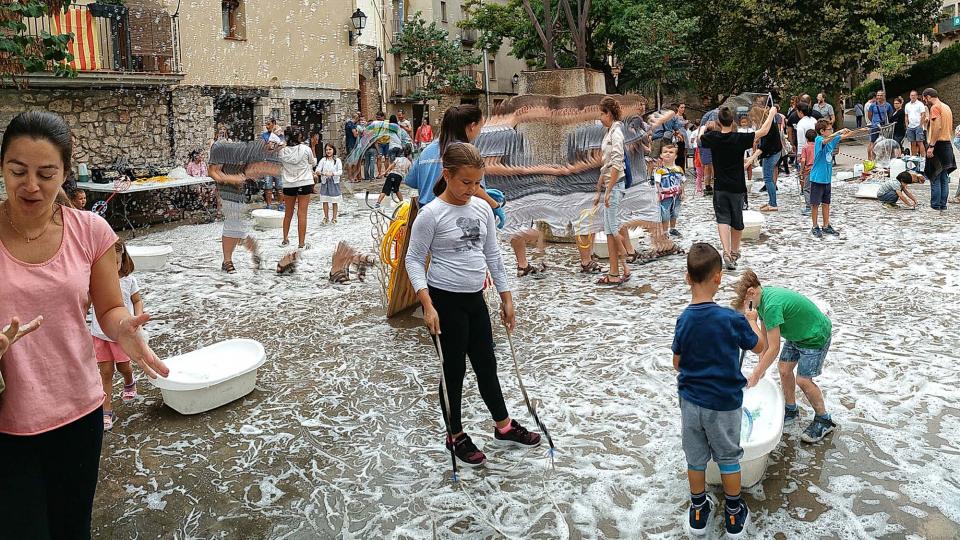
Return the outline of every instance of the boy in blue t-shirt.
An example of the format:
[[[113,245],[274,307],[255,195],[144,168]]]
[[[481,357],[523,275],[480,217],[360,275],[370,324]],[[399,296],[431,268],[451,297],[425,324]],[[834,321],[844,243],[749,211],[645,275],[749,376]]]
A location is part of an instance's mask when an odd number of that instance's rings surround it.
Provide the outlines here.
[[[830,225],[830,214],[833,152],[842,140],[853,136],[863,130],[856,130],[852,131],[846,128],[834,133],[832,124],[827,119],[821,119],[815,124],[816,137],[814,144],[814,155],[813,164],[810,174],[810,201],[812,224],[811,233],[818,238],[822,238],[824,234],[839,236],[839,232]],[[822,206],[823,213],[823,229],[818,224],[818,209]]]
[[[739,538],[745,534],[749,511],[740,496],[741,478],[739,461],[743,453],[740,443],[743,390],[747,382],[741,371],[739,360],[741,349],[762,353],[767,343],[757,324],[758,313],[751,308],[744,315],[715,303],[714,298],[721,284],[722,260],[716,249],[707,243],[694,243],[688,252],[686,279],[692,290],[692,301],[677,320],[673,346],[673,363],[678,372],[678,390],[680,398],[682,446],[687,460],[691,502],[686,526],[689,533],[698,536],[707,534],[709,517],[714,504],[705,494],[705,468],[711,458],[719,465],[725,497],[724,518],[727,538]]]

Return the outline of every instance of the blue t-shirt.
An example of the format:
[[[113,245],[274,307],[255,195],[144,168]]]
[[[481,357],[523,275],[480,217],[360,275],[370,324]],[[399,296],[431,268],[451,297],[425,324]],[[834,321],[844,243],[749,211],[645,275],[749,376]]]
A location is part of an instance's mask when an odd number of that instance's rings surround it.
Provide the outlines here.
[[[759,339],[744,315],[729,308],[720,306],[713,302],[689,305],[678,318],[672,347],[673,353],[679,356],[678,392],[681,398],[706,409],[721,411],[735,410],[741,406],[746,379],[741,372],[739,365],[740,349],[750,350],[756,346]]]
[[[832,183],[832,153],[841,140],[839,136],[835,137],[829,142],[824,145],[822,136],[817,136],[814,143],[814,160],[810,175],[810,181],[814,183],[827,184]]]
[[[433,141],[423,149],[419,156],[413,163],[405,179],[406,185],[419,191],[418,201],[421,206],[426,204],[435,198],[433,189],[442,172],[442,162],[440,151],[439,141]]]
[[[889,102],[885,102],[882,106],[876,103],[870,105],[869,109],[871,116],[870,122],[872,126],[876,126],[885,125],[890,123],[890,118],[895,111]]]

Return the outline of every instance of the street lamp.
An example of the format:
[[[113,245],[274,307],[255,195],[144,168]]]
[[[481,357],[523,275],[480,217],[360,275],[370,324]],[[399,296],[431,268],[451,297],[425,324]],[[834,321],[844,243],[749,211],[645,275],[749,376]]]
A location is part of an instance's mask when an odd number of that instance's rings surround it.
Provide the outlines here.
[[[356,38],[362,36],[362,31],[365,27],[367,22],[367,16],[358,7],[350,19],[354,30],[348,31],[348,42],[350,46],[354,46]]]
[[[384,66],[385,60],[381,55],[378,49],[378,54],[374,61],[374,65],[375,69],[378,73],[382,71]]]

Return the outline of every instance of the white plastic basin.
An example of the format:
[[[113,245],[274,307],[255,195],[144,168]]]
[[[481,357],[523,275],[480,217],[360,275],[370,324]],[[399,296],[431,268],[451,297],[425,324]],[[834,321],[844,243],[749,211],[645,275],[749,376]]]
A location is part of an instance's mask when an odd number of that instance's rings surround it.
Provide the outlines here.
[[[836,173],[835,178],[836,180],[843,181],[852,179],[856,176],[854,171],[840,171]]]
[[[878,192],[880,185],[875,183],[864,183],[859,186],[855,197],[859,198],[872,199],[878,199]]]
[[[607,242],[607,237],[605,233],[601,232],[595,234],[594,249],[594,254],[601,259],[605,259],[609,258],[609,252]],[[634,249],[639,249],[639,240],[643,232],[639,229],[633,229],[629,231],[629,237],[633,245]]]
[[[279,211],[267,209],[257,209],[252,212],[256,227],[263,229],[273,229],[282,228],[284,213]]]
[[[740,462],[741,468],[741,486],[750,487],[760,482],[765,472],[769,455],[778,445],[781,439],[783,427],[784,401],[780,388],[769,378],[765,376],[755,387],[744,390],[743,405],[744,419],[741,430],[741,444],[743,455]],[[719,470],[715,462],[711,460],[706,468],[706,481],[711,484],[720,484],[721,480]]]
[[[226,404],[250,393],[255,387],[258,368],[266,361],[264,348],[258,341],[247,339],[230,339],[191,352],[164,360],[170,371],[167,378],[150,379],[151,383],[160,389],[165,403],[176,411],[186,415],[204,412]]]
[[[755,240],[759,239],[762,227],[765,222],[765,216],[757,211],[747,210],[743,212],[744,229],[742,233],[742,240]]]
[[[136,270],[158,270],[164,266],[173,250],[171,245],[148,246],[128,245],[126,247],[127,251],[134,263]]]

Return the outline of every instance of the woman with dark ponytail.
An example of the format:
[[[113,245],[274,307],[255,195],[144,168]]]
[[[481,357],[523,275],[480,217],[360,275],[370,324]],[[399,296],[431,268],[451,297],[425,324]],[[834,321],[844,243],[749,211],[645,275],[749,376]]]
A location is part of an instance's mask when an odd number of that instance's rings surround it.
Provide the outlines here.
[[[447,147],[454,142],[471,143],[478,137],[484,124],[483,112],[476,105],[466,104],[451,107],[444,113],[441,123],[439,138],[428,145],[414,162],[405,179],[405,183],[419,192],[418,201],[421,206],[430,202],[443,190],[446,185],[442,175],[442,156]],[[495,210],[500,205],[488,195],[484,189],[480,189],[473,195],[484,200]]]

